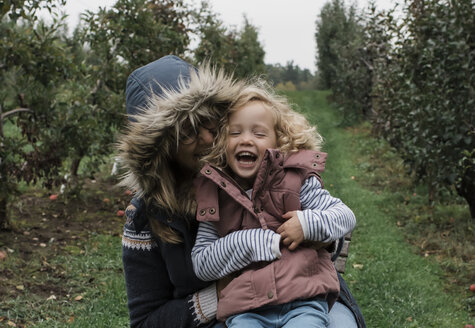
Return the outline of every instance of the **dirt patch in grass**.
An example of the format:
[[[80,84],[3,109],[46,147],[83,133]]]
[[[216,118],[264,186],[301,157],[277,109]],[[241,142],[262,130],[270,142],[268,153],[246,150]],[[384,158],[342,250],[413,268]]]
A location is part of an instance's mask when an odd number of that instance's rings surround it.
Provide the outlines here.
[[[10,231],[0,231],[0,250],[6,258],[0,260],[0,322],[7,320],[6,314],[9,309],[9,304],[18,297],[27,294],[30,299],[47,299],[51,297],[59,298],[74,295],[75,288],[67,278],[66,274],[68,263],[58,263],[57,258],[62,255],[75,255],[80,256],[85,253],[84,246],[91,234],[103,234],[117,236],[121,235],[124,217],[118,216],[117,211],[125,209],[132,196],[115,186],[115,180],[97,179],[99,180],[87,180],[79,197],[67,197],[59,194],[56,200],[51,200],[48,191],[40,189],[30,189],[23,194],[10,207],[11,227]],[[21,320],[16,320],[16,324],[21,326]],[[77,285],[78,290],[82,287]]]

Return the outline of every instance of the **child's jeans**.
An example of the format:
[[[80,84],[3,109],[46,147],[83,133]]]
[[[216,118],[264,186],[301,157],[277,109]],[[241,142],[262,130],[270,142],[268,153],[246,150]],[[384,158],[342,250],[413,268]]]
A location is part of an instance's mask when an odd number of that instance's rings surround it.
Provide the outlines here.
[[[284,304],[279,305],[267,306],[247,312],[231,316],[226,321],[227,328],[238,327],[265,327],[302,328],[323,328],[327,327],[329,323],[328,306],[326,301],[319,299],[312,299],[308,300],[299,300]]]

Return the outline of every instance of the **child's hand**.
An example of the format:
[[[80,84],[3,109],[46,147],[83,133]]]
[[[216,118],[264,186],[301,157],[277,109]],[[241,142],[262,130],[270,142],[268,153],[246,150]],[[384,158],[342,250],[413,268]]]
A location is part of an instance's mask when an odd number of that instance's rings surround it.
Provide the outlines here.
[[[297,211],[291,211],[282,215],[283,218],[288,220],[278,228],[276,232],[281,235],[281,239],[284,245],[288,247],[289,250],[295,250],[298,246],[304,239],[303,231],[299,220],[297,215]]]

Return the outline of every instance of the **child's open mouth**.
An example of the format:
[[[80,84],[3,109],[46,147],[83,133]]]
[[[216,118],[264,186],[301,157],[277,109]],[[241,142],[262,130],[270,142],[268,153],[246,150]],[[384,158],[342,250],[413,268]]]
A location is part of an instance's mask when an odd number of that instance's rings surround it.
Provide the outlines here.
[[[237,159],[240,164],[247,165],[253,165],[256,161],[257,160],[257,156],[256,155],[246,151],[244,152],[239,152],[236,156]]]

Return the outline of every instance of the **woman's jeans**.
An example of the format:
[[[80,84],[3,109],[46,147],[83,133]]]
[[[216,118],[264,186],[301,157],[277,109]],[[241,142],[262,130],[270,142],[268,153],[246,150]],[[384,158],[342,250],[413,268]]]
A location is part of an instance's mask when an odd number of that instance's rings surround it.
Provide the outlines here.
[[[352,311],[347,307],[343,303],[335,302],[329,314],[330,319],[330,323],[328,328],[357,328],[357,323],[354,315]]]
[[[265,306],[258,309],[231,316],[225,321],[228,328],[243,327],[269,327],[302,328],[306,327],[311,328],[326,328],[329,322],[328,309],[328,305],[326,301],[319,299],[313,299],[309,300],[299,300],[279,305]]]

